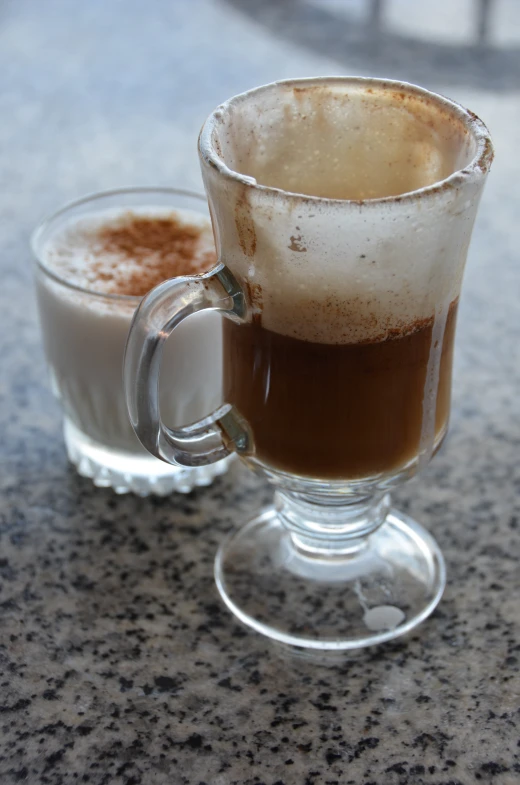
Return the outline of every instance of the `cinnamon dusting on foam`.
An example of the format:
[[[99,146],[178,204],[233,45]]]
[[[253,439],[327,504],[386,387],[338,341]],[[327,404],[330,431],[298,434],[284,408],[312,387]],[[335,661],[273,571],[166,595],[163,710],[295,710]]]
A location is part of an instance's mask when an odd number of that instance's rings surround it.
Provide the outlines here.
[[[53,238],[47,251],[47,260],[57,273],[72,283],[103,293],[131,296],[143,296],[161,282],[176,276],[203,274],[216,263],[216,255],[210,221],[203,215],[189,211],[151,211],[147,213],[126,211],[109,212],[73,223]]]
[[[257,294],[253,300],[253,322],[265,326],[272,331],[286,336],[316,344],[341,345],[364,345],[377,344],[407,337],[424,330],[433,328],[435,318],[433,314],[426,317],[411,317],[406,314],[385,313],[377,310],[377,302],[367,303],[356,299],[343,301],[330,297],[320,300],[300,302],[294,307],[286,310],[284,322],[279,317],[274,324],[266,325],[262,317],[261,304]],[[449,314],[457,308],[459,297],[453,298],[448,307]],[[260,313],[254,309],[260,302]]]

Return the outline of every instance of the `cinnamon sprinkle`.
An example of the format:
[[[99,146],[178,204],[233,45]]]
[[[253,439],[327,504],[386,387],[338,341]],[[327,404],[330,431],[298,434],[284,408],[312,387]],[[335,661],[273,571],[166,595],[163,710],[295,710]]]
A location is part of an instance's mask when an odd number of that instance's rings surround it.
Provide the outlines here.
[[[143,296],[160,283],[175,276],[200,274],[210,269],[216,263],[216,254],[212,244],[211,229],[204,225],[198,226],[179,221],[174,214],[166,217],[152,217],[142,216],[129,212],[116,223],[108,224],[96,230],[93,237],[99,259],[93,264],[92,269],[98,279],[107,282],[114,293],[132,296]]]

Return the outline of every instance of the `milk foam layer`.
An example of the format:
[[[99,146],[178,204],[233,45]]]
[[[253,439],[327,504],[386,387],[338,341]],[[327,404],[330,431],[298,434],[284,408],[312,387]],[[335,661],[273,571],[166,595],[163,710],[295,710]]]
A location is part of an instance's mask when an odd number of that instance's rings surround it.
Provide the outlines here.
[[[128,211],[111,209],[62,223],[50,232],[43,245],[41,255],[43,265],[59,278],[65,278],[71,284],[97,291],[81,291],[54,280],[41,267],[37,268],[36,282],[43,336],[54,390],[62,402],[66,414],[79,429],[93,440],[113,449],[148,455],[135,435],[128,418],[122,383],[122,364],[129,327],[139,301],[137,297],[113,297],[113,279],[106,294],[102,291],[107,281],[94,275],[102,258],[94,245],[87,241],[92,232],[123,217]],[[204,417],[222,402],[222,345],[220,316],[207,312],[179,326],[165,347],[161,376],[161,415],[168,426],[182,426]],[[202,214],[186,210],[175,211],[152,207],[132,209],[132,213],[153,217],[172,216],[201,229],[206,252],[211,234],[210,220]],[[123,260],[124,272],[131,272],[134,266],[131,260]]]
[[[266,328],[294,338],[333,344],[380,340],[411,331],[425,321],[442,315],[459,293],[481,182],[472,167],[481,141],[468,113],[455,105],[407,86],[388,90],[381,82],[318,81],[277,83],[230,100],[212,115],[201,133],[202,169],[216,231],[219,254],[249,294],[254,317]],[[440,182],[457,171],[457,177],[427,191],[409,192]]]

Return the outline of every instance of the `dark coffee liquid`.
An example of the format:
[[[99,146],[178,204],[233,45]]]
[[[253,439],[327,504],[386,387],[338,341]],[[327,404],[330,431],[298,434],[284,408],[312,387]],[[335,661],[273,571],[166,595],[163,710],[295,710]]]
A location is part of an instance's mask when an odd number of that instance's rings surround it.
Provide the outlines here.
[[[354,479],[397,470],[415,458],[419,451],[423,413],[424,389],[432,339],[433,318],[411,326],[408,333],[379,342],[337,345],[313,343],[280,335],[257,324],[239,325],[224,319],[224,382],[225,400],[235,405],[251,426],[254,438],[256,458],[268,465],[294,474],[325,479]],[[455,301],[450,307],[444,334],[438,386],[435,431],[441,434],[449,417],[453,347],[457,306]]]

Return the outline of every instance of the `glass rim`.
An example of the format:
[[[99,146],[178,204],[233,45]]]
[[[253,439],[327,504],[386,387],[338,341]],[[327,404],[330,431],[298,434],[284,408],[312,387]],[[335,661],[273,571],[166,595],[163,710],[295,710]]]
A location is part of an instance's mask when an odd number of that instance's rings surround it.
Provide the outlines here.
[[[280,80],[262,85],[236,95],[216,107],[205,121],[199,134],[198,147],[202,161],[226,178],[268,195],[282,197],[301,202],[366,207],[384,205],[395,205],[448,193],[471,177],[476,178],[488,173],[494,157],[494,148],[488,128],[478,116],[457,102],[438,93],[408,82],[377,77],[345,76],[322,76]],[[475,154],[467,165],[454,171],[445,178],[417,189],[389,196],[364,199],[342,199],[318,196],[288,191],[272,186],[263,185],[251,177],[236,171],[227,166],[212,141],[213,132],[224,113],[246,101],[251,97],[277,88],[334,84],[355,85],[402,92],[428,100],[461,121],[478,145]]]
[[[71,210],[107,197],[134,194],[160,194],[168,196],[178,196],[192,198],[202,201],[207,205],[206,196],[202,193],[187,189],[164,186],[124,186],[121,187],[93,192],[68,202],[39,222],[30,235],[30,246],[35,262],[40,269],[54,281],[72,290],[98,298],[106,300],[139,304],[145,295],[127,295],[102,292],[78,285],[60,276],[46,264],[40,251],[41,238],[54,222]],[[172,204],[172,209],[176,208]]]

